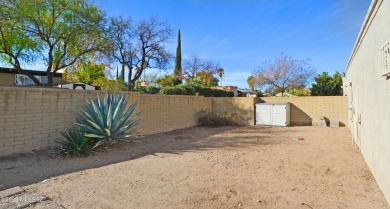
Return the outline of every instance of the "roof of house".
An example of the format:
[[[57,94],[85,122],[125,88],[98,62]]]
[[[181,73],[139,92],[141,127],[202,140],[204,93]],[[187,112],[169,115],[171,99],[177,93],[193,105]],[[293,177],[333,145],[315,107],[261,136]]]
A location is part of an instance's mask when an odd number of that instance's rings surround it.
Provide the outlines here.
[[[0,73],[16,74],[20,74],[16,69],[12,68],[10,68],[0,67]],[[29,70],[24,70],[26,71],[32,74],[32,75],[43,76],[47,76],[46,71]],[[56,72],[58,73],[53,73],[53,77],[62,77],[62,73],[60,73]]]

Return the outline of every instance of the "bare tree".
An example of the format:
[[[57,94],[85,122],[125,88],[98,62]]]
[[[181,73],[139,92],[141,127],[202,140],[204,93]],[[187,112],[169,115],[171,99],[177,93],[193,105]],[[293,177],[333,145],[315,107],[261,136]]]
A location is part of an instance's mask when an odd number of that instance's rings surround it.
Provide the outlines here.
[[[189,79],[194,79],[199,71],[203,68],[203,64],[202,61],[198,55],[193,54],[190,58],[184,61],[183,70],[184,77],[188,80]]]
[[[128,71],[128,78],[129,90],[133,89],[136,82],[140,77],[146,68],[158,68],[160,69],[165,68],[172,56],[166,49],[164,45],[172,38],[172,28],[165,22],[161,21],[155,17],[141,21],[135,28],[131,23],[131,19],[126,19],[120,17],[116,18],[111,18],[111,28],[109,29],[110,37],[112,38],[113,46],[112,55],[118,62],[127,67]]]
[[[109,38],[111,41],[111,47],[109,57],[111,57],[121,65],[121,71],[120,75],[118,79],[124,82],[125,74],[125,66],[131,65],[135,62],[137,49],[135,45],[136,41],[136,34],[132,19],[130,18],[125,18],[120,16],[118,17],[110,17],[108,31]]]
[[[184,61],[183,69],[183,73],[186,80],[190,80],[196,78],[199,73],[202,72],[212,74],[216,74],[219,67],[219,64],[216,63],[212,60],[202,60],[198,55],[194,54],[190,56],[190,58]]]
[[[258,68],[259,69],[254,70],[253,75],[256,79],[256,85],[266,88],[277,88],[279,91],[284,92],[289,88],[296,88],[300,87],[305,86],[311,81],[316,72],[310,64],[308,59],[304,60],[298,60],[283,54],[279,57],[277,57],[273,60],[267,60],[262,63]]]

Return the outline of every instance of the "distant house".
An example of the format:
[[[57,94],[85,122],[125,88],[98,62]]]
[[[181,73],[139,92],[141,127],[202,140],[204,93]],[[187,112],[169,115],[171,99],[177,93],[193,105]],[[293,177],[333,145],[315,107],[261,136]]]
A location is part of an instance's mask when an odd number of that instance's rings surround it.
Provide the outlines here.
[[[0,67],[0,86],[12,86],[16,85],[23,86],[30,86],[34,85],[33,81],[27,76],[23,74],[21,74],[16,70],[17,69]],[[25,70],[35,76],[43,85],[47,84],[48,82],[47,76],[45,71]],[[53,76],[53,84],[55,85],[65,83],[62,77],[62,73],[54,73]]]
[[[255,91],[251,91],[248,89],[238,89],[238,96],[241,97],[257,97],[257,93]]]
[[[95,87],[84,83],[78,82],[74,83],[62,84],[57,85],[57,87],[61,88],[77,90],[96,90],[96,88]]]
[[[238,87],[236,86],[212,86],[214,87],[210,87],[214,89],[219,89],[227,91],[232,91],[234,93],[234,97],[237,97],[238,95]]]

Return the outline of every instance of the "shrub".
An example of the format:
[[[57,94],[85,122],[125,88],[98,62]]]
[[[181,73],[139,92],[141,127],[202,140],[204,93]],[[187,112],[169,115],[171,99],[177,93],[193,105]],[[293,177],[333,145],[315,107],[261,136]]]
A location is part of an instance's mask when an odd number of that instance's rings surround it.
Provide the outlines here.
[[[227,91],[219,89],[212,89],[212,97],[234,97],[234,93],[231,91]]]
[[[134,91],[141,92],[139,93],[146,94],[158,94],[160,92],[160,88],[152,86],[139,86],[135,88]]]
[[[92,152],[94,148],[93,146],[93,142],[85,137],[78,129],[70,129],[65,132],[60,132],[60,133],[64,138],[57,141],[55,142],[60,144],[60,151],[59,155],[70,156],[87,156]]]
[[[202,96],[207,97],[233,97],[234,93],[230,91],[228,91],[217,89],[213,89],[206,87],[197,85],[193,83],[188,83],[190,84],[183,84],[176,86],[168,86],[161,88],[160,92],[161,94],[170,95],[194,95],[197,93]]]
[[[211,88],[205,87],[198,87],[198,91],[199,95],[201,95],[205,97],[212,97],[213,91]]]
[[[231,91],[227,91],[219,89],[213,89],[206,87],[199,87],[198,89],[199,95],[203,95],[205,97],[234,97],[234,93]]]
[[[244,125],[242,118],[239,114],[235,113],[225,112],[214,112],[207,110],[203,110],[196,112],[197,119],[198,121],[198,125],[203,126],[213,126],[211,127],[230,125]]]
[[[87,100],[87,104],[81,115],[76,118],[77,121],[76,126],[83,134],[87,139],[96,139],[97,141],[94,147],[105,144],[114,144],[117,140],[123,140],[125,130],[130,137],[134,129],[140,122],[138,118],[139,114],[140,113],[134,114],[136,104],[134,101],[126,110],[128,96],[119,95],[115,93],[113,95],[107,92],[103,101],[97,96],[96,100]]]
[[[186,95],[187,91],[186,90],[183,86],[165,86],[167,87],[163,87],[160,89],[160,93],[166,95]]]
[[[195,95],[196,93],[195,88],[193,86],[184,84],[180,84],[180,85],[177,86],[183,88],[184,88],[186,93],[185,95]]]

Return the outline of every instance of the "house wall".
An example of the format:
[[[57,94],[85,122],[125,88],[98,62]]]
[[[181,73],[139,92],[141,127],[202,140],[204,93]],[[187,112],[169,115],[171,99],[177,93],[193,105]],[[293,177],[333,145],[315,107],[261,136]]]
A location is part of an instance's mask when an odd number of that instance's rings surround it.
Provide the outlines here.
[[[390,0],[373,0],[370,8],[354,48],[346,70],[347,81],[346,79],[349,112],[348,110],[348,125],[351,131],[355,145],[360,149],[367,163],[386,198],[390,203],[390,180],[389,176],[390,170],[390,113],[389,109],[390,95],[390,76],[381,76],[384,74],[383,67],[382,53],[380,49],[385,43],[390,40]]]
[[[15,85],[15,77],[16,75],[14,74],[0,73],[0,86],[11,86]],[[54,85],[61,84],[65,83],[62,77],[53,77],[53,81]]]
[[[8,86],[15,85],[15,74],[12,74],[0,73],[0,86]]]

